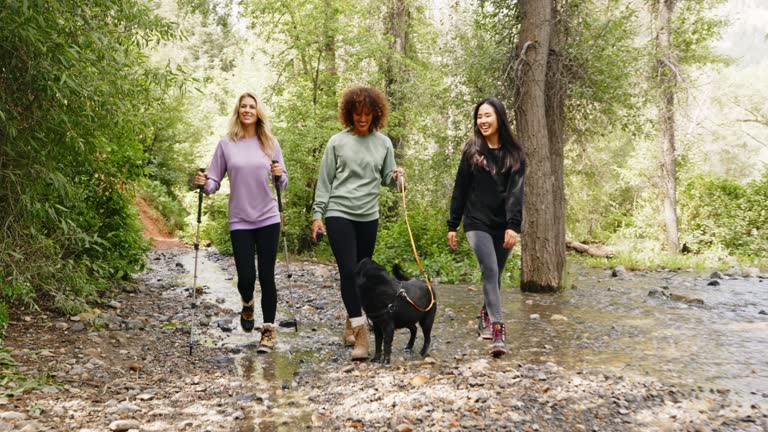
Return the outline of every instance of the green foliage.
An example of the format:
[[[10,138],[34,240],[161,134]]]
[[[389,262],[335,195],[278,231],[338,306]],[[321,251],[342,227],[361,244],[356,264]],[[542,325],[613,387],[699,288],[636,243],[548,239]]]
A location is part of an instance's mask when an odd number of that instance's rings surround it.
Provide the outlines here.
[[[681,204],[680,208],[681,240],[693,253],[704,253],[708,251],[721,249],[732,255],[745,255],[763,258],[768,257],[768,231],[765,227],[768,223],[768,211],[765,206],[768,199],[768,170],[764,170],[762,177],[743,185],[728,179],[708,176],[700,174],[685,179],[680,188]]]
[[[204,197],[203,210],[206,218],[201,229],[201,237],[210,240],[211,244],[217,248],[221,254],[232,256],[233,252],[229,233],[228,214],[228,202],[229,196],[221,193]],[[195,197],[195,205],[197,205],[197,200]],[[194,216],[196,218],[196,211],[195,209]]]
[[[18,363],[11,355],[10,350],[3,348],[0,351],[0,390],[0,396],[5,397],[14,397],[29,391],[38,390],[44,387],[54,385],[52,378],[49,374],[45,373],[35,377],[30,377],[18,374],[15,370]]]
[[[164,100],[179,81],[175,71],[149,66],[143,48],[178,36],[175,27],[157,16],[141,1],[100,0],[89,2],[86,9],[76,2],[62,0],[47,2],[9,2],[0,12],[0,163],[0,224],[5,228],[0,249],[0,304],[20,299],[30,303],[44,297],[67,312],[79,310],[96,291],[114,279],[125,279],[143,267],[146,245],[133,206],[133,183],[147,174],[146,150],[150,145],[155,120],[163,115]]]

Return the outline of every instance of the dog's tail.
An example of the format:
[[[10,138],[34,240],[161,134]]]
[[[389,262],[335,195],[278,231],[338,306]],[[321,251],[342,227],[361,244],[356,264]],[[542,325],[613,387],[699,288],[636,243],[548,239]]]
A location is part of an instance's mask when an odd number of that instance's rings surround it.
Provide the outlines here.
[[[406,281],[411,280],[411,278],[404,274],[404,273],[400,265],[396,263],[397,264],[394,264],[392,268],[392,272],[395,278],[400,281]]]

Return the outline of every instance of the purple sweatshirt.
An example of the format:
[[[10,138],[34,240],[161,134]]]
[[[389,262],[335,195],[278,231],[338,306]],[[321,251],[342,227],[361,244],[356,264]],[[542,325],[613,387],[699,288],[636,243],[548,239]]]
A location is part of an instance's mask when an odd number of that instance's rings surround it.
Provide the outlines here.
[[[230,230],[254,229],[281,222],[275,195],[272,190],[273,180],[271,173],[271,161],[263,151],[258,137],[246,138],[234,143],[226,136],[218,144],[208,170],[208,179],[204,188],[205,194],[212,194],[218,191],[225,174],[228,174],[230,182],[229,215]],[[288,185],[287,173],[279,144],[275,140],[275,153],[273,159],[277,160],[283,167],[284,172],[278,183],[282,192]]]

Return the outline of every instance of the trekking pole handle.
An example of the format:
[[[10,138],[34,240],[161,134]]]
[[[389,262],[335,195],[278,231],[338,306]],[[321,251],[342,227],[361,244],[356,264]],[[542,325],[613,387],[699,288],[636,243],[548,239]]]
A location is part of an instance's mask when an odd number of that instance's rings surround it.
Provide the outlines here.
[[[197,187],[198,191],[198,200],[197,223],[200,224],[201,222],[201,216],[203,197],[203,191],[204,185],[203,187],[202,185]],[[200,168],[199,167],[198,172],[203,173],[205,172],[206,168]]]
[[[279,185],[279,181],[282,176],[273,176],[273,180],[278,200],[278,209],[282,216],[283,208],[281,197],[281,191]],[[276,160],[271,160],[272,164],[275,164],[280,162]]]

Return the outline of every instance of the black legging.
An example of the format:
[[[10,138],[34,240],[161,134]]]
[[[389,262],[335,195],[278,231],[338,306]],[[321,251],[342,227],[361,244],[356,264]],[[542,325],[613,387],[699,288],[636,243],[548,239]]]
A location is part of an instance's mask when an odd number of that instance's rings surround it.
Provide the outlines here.
[[[359,295],[355,285],[354,272],[357,265],[363,258],[372,258],[376,241],[378,223],[378,219],[371,221],[359,222],[340,217],[327,217],[325,221],[329,242],[337,263],[340,275],[342,300],[350,318],[362,317],[362,313]]]
[[[234,230],[230,232],[238,278],[238,290],[244,303],[248,303],[253,299],[256,276],[256,268],[254,260],[258,256],[258,277],[261,290],[261,305],[264,323],[274,323],[277,305],[277,295],[275,281],[275,267],[279,238],[280,224],[278,223],[255,229],[247,230]]]

